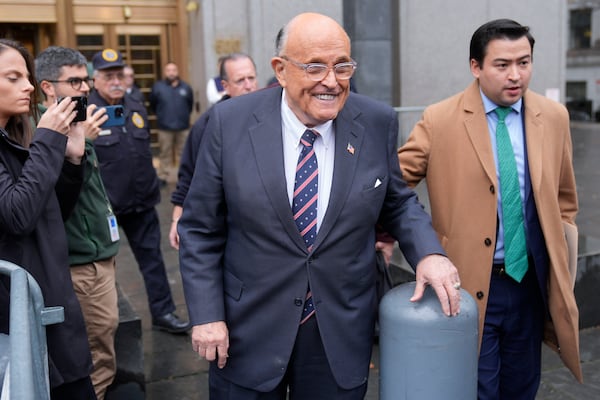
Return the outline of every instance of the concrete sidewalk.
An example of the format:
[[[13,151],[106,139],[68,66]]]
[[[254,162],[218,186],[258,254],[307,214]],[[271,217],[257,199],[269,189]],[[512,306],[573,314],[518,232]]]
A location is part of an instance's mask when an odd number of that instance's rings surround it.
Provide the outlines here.
[[[145,291],[144,284],[126,239],[123,238],[120,252],[117,259],[118,283],[134,309],[141,316],[143,335],[144,369],[146,384],[146,398],[150,400],[183,400],[190,399],[201,400],[208,399],[208,364],[192,352],[189,337],[185,335],[173,335],[152,330]],[[600,124],[590,123],[573,123],[572,128],[574,147],[574,159],[581,209],[577,220],[580,231],[584,238],[580,245],[595,247],[598,241],[592,238],[600,238],[600,170],[597,166],[600,152]],[[537,400],[600,399],[600,327],[582,329],[580,336],[581,353],[585,384],[577,384],[556,355],[544,346],[542,381]],[[160,216],[163,240],[162,247],[168,274],[178,315],[187,317],[178,265],[178,253],[169,246],[168,235],[171,218],[170,194],[174,187],[172,183],[162,189],[162,201],[158,208]],[[375,345],[373,357],[367,400],[378,400],[378,349]],[[600,271],[597,271],[594,283],[600,284]],[[586,249],[600,254],[600,247]]]

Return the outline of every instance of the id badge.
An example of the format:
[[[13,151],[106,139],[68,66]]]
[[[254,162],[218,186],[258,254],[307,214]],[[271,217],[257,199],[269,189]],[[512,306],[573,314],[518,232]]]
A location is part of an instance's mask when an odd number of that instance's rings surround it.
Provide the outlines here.
[[[114,243],[120,239],[118,226],[116,217],[114,215],[109,215],[107,218],[111,239]]]

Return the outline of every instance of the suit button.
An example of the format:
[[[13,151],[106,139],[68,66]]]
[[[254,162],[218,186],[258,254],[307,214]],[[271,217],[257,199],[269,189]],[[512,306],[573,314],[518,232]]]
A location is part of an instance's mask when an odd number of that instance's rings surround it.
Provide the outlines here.
[[[495,192],[495,189],[493,185],[491,185],[489,189],[491,193],[492,194],[496,193]]]
[[[478,291],[476,294],[476,297],[480,300],[484,297],[484,293],[482,291]]]
[[[485,246],[487,246],[487,247],[491,246],[492,242],[490,238],[486,238],[484,241]]]
[[[303,299],[301,298],[295,298],[294,300],[294,304],[299,307],[303,305]]]

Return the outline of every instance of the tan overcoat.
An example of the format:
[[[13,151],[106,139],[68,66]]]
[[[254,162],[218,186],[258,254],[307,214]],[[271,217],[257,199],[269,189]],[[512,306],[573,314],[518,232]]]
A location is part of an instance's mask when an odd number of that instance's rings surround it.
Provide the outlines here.
[[[404,178],[412,187],[426,177],[434,227],[449,257],[459,270],[462,287],[472,295],[478,305],[480,340],[487,303],[496,237],[498,184],[487,122],[477,79],[465,91],[427,108],[412,132],[406,144],[399,149],[399,159]],[[574,224],[578,207],[572,159],[572,147],[567,110],[562,105],[528,90],[524,97],[526,142],[531,181],[538,214],[549,255],[548,298],[551,319],[546,322],[544,341],[557,352],[576,378],[582,381],[579,353],[578,313],[568,269],[568,255],[563,223]]]

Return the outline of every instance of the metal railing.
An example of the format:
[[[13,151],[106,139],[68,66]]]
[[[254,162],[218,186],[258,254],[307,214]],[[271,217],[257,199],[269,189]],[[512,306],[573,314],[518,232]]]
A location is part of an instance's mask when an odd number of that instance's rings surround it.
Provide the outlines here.
[[[0,383],[3,399],[34,400],[44,400],[50,398],[47,343],[46,338],[45,326],[64,322],[64,310],[63,306],[45,307],[41,290],[34,278],[22,268],[8,261],[0,260],[0,274],[10,275],[10,324],[9,335],[0,334],[0,355],[4,362],[5,370],[0,371]]]
[[[426,107],[424,106],[409,106],[405,107],[394,107],[394,109],[398,114],[399,123],[398,146],[399,147],[406,142],[410,133],[414,126],[421,118],[422,114]]]

